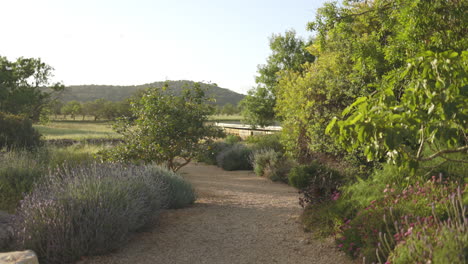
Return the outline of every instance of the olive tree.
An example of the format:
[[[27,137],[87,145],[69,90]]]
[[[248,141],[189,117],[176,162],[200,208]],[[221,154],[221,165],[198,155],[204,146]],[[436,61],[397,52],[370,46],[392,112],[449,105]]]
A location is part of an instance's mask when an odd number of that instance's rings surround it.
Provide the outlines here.
[[[205,96],[205,91],[196,83],[193,87],[184,89],[182,95],[176,96],[167,85],[146,90],[140,99],[131,103],[132,118],[122,118],[115,127],[116,131],[123,135],[125,142],[115,148],[111,152],[103,154],[105,158],[116,161],[134,161],[148,163],[153,162],[164,165],[169,169],[175,171],[186,165],[213,139],[222,135],[221,130],[207,123],[208,117],[215,110],[207,103],[211,100]]]

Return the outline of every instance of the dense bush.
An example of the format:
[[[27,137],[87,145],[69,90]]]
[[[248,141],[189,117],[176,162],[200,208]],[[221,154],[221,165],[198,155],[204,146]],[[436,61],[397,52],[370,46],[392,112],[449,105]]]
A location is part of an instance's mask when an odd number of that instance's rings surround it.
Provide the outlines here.
[[[252,152],[249,148],[244,145],[240,143],[237,143],[220,152],[216,157],[217,165],[225,170],[231,171],[234,170],[248,170],[253,168],[250,163],[249,158]]]
[[[18,149],[33,149],[41,144],[40,135],[38,131],[32,127],[32,122],[28,119],[24,117],[0,112],[0,149],[4,148],[11,149],[13,148]]]
[[[382,245],[382,233],[386,234],[384,240],[394,239],[395,243],[384,242],[388,244],[385,252],[381,251],[382,259],[386,259],[387,255],[393,250],[394,245],[402,239],[400,229],[393,224],[395,221],[404,222],[408,227],[420,224],[422,222],[434,219],[433,215],[442,219],[446,219],[448,213],[447,208],[450,207],[448,198],[449,194],[456,191],[456,185],[433,177],[433,179],[423,184],[418,183],[409,186],[403,190],[399,191],[395,185],[389,185],[382,191],[384,195],[383,199],[371,201],[368,206],[358,211],[356,215],[346,220],[343,226],[339,241],[339,247],[349,254],[354,257],[360,256],[364,256],[367,261],[377,261],[376,251],[380,242]]]
[[[167,193],[167,199],[164,203],[165,208],[176,209],[185,207],[188,205],[193,204],[196,199],[195,191],[190,183],[186,181],[183,177],[178,174],[160,167],[150,167],[149,169],[151,174],[160,175],[165,187],[165,193]]]
[[[205,163],[209,165],[217,165],[217,163],[216,156],[222,152],[224,150],[230,147],[230,145],[224,142],[220,141],[216,141],[206,146],[206,149],[205,149],[198,154],[196,158],[197,161]]]
[[[255,173],[259,176],[263,176],[273,181],[281,181],[287,183],[288,179],[287,175],[291,169],[294,165],[292,160],[290,160],[285,156],[283,154],[279,153],[272,149],[263,149],[254,152],[250,157],[252,166]]]
[[[342,185],[343,180],[341,175],[336,171],[317,162],[314,162],[309,165],[300,165],[292,168],[288,175],[289,184],[299,189],[301,196],[299,203],[304,207],[311,203],[320,202],[331,199],[336,200],[339,196],[338,188]]]
[[[29,193],[33,187],[34,183],[44,175],[46,171],[45,167],[39,162],[35,153],[31,153],[24,151],[12,151],[10,152],[0,153],[0,210],[3,210],[13,212],[20,200],[22,200],[25,193]]]
[[[467,210],[466,205],[463,205],[461,194],[460,192],[453,194],[449,197],[449,202],[448,206],[449,212],[449,219],[442,221],[435,216],[434,218],[429,218],[413,223],[403,225],[399,223],[400,232],[395,235],[395,239],[391,242],[397,243],[395,249],[391,252],[386,262],[397,263],[468,263],[468,219],[466,216]],[[384,252],[385,248],[382,246]]]
[[[229,136],[228,134],[224,140],[224,142],[230,145],[233,145],[240,142],[241,141],[242,141],[241,137],[236,135],[233,135],[229,134]]]
[[[164,203],[168,202],[179,205],[181,200],[177,198],[168,199],[168,191],[172,191],[180,185],[173,184],[167,187],[167,179],[166,171],[144,167],[126,166],[115,164],[95,164],[90,166],[60,169],[51,174],[41,183],[36,186],[33,192],[26,196],[17,212],[18,217],[15,226],[15,238],[18,249],[31,249],[38,253],[40,259],[46,263],[70,263],[85,255],[101,254],[117,248],[125,242],[131,232],[139,229],[147,223],[164,207]]]
[[[274,133],[276,134],[256,135],[246,138],[246,142],[250,147],[253,151],[266,150],[271,149],[278,153],[284,153],[284,148],[280,141],[280,134],[278,133]]]

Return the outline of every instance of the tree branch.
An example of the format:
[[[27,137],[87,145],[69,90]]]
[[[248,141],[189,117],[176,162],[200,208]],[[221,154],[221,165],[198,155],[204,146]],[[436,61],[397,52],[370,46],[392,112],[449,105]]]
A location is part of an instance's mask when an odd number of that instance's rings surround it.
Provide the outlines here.
[[[459,148],[442,150],[438,152],[433,154],[426,158],[418,158],[415,160],[422,161],[428,161],[445,154],[461,152],[468,150],[468,145],[460,147]]]
[[[173,171],[176,172],[181,168],[186,165],[190,162],[192,158],[191,157],[189,158],[184,158],[185,162],[182,163],[177,166]]]

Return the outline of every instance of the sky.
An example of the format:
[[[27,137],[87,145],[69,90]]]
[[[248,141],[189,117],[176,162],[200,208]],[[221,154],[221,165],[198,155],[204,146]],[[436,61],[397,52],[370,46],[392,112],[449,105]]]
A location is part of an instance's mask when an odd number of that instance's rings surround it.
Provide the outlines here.
[[[263,64],[270,53],[269,39],[273,33],[281,33],[293,28],[303,38],[311,37],[312,33],[306,31],[307,22],[314,20],[316,10],[324,4],[324,0],[191,0],[0,0],[0,56],[5,56],[11,61],[19,57],[38,58],[54,68],[53,81],[60,81],[67,85],[96,84],[121,85],[136,85],[167,80],[189,80],[215,83],[222,87],[244,94],[255,85],[256,65]]]

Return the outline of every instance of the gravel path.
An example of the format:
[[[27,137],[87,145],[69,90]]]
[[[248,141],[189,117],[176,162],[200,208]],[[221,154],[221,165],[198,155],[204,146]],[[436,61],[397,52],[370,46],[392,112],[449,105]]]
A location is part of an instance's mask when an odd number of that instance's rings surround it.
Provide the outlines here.
[[[331,241],[321,241],[309,239],[307,234],[302,231],[298,220],[301,210],[298,204],[298,196],[296,190],[284,184],[274,183],[256,176],[251,172],[246,171],[226,172],[216,167],[199,164],[190,164],[182,169],[182,174],[194,185],[198,195],[198,199],[194,206],[184,209],[164,211],[154,227],[134,236],[129,243],[120,250],[109,255],[90,258],[80,262],[80,264],[135,263],[191,263],[298,263],[351,263],[343,254],[335,249]]]

